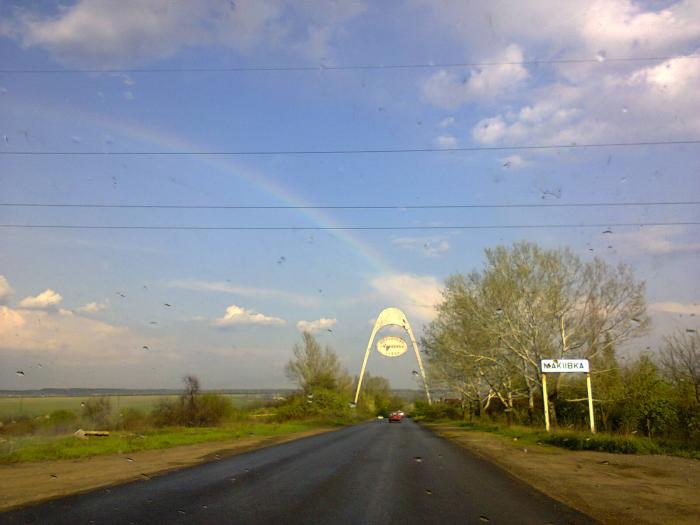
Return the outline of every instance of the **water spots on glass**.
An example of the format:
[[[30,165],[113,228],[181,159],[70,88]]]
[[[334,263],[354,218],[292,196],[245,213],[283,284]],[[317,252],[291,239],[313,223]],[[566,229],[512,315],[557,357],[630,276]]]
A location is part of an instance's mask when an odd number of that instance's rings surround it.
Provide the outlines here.
[[[503,314],[503,310],[502,308],[498,308],[495,312],[495,313],[497,316],[501,316]]]
[[[414,456],[414,461],[418,463],[421,463],[423,461],[422,458],[423,457],[417,456],[415,458]]]
[[[432,495],[433,494],[432,490],[428,489],[425,489],[425,493],[428,495]]]
[[[285,256],[280,256],[277,261],[276,261],[278,265],[284,264],[286,261],[287,260]]]
[[[491,520],[485,515],[480,515],[479,518],[480,521],[483,522],[488,522]]]
[[[627,106],[623,106],[621,109],[622,113],[628,113],[629,110]]]
[[[118,291],[114,293],[116,293],[116,295],[117,295],[123,298],[124,298],[127,296],[123,293]]]
[[[163,303],[163,306],[168,307],[172,307],[172,305],[168,303]]]
[[[16,375],[21,376],[25,376],[25,372],[22,370],[17,370],[16,373]]]
[[[611,234],[614,232],[610,229],[607,229],[602,232],[604,234]]]
[[[144,350],[150,350],[149,346],[145,345],[143,345],[142,348]]]
[[[687,328],[686,331],[688,333],[692,334],[696,333],[696,330],[691,328]]]
[[[134,462],[133,458],[129,457],[127,457],[124,459],[128,462]]]
[[[54,474],[50,474],[50,478],[55,479],[59,478],[58,477],[57,474],[53,473]]]
[[[186,515],[186,512],[185,511],[180,509],[181,510],[176,511],[178,512],[178,514],[182,515]]]

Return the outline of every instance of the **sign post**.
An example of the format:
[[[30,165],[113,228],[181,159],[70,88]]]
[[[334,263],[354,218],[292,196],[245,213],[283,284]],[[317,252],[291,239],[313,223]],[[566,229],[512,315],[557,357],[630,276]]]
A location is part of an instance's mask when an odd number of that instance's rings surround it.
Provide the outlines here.
[[[587,359],[543,359],[540,366],[542,382],[545,422],[546,432],[550,431],[549,411],[546,378],[546,374],[551,373],[586,373],[587,392],[590,426],[591,432],[595,434],[595,427],[592,392],[589,363]]]

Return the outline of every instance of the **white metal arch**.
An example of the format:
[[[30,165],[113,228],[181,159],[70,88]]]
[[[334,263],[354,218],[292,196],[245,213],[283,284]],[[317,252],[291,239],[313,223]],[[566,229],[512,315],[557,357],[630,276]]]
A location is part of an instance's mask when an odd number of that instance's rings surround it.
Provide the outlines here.
[[[383,310],[379,315],[375,323],[368,343],[359,378],[355,398],[355,404],[357,404],[365,370],[368,360],[376,335],[380,329],[386,326],[400,326],[407,332],[414,350],[423,382],[427,399],[430,405],[432,403],[430,394],[424,369],[415,338],[410,325],[405,315],[400,309],[394,307],[390,307]]]

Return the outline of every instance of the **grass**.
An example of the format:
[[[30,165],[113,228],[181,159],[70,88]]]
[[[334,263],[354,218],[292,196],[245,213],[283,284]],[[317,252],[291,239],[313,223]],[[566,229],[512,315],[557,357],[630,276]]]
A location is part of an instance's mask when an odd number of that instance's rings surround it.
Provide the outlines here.
[[[44,397],[0,397],[0,419],[7,417],[14,417],[22,415],[32,417],[43,416],[57,410],[69,410],[79,414],[81,410],[81,402],[85,401],[90,396],[46,396]],[[107,396],[112,404],[112,413],[118,413],[121,409],[135,408],[148,413],[161,398],[176,398],[176,395],[130,395],[120,396]],[[230,399],[235,407],[244,408],[268,399],[268,396],[244,394],[221,394]]]
[[[570,450],[584,450],[628,454],[663,454],[694,458],[700,458],[700,451],[686,444],[668,441],[658,441],[645,437],[618,435],[603,433],[591,434],[587,432],[567,431],[555,431],[550,433],[522,426],[504,426],[495,424],[460,422],[445,420],[440,423],[448,423],[464,429],[492,433],[517,441],[521,444],[545,444]]]
[[[65,459],[75,459],[108,454],[125,454],[139,451],[168,448],[176,446],[208,442],[232,440],[255,436],[259,437],[295,433],[339,424],[339,422],[322,420],[318,421],[293,421],[281,423],[231,423],[218,427],[152,429],[140,433],[114,432],[108,437],[83,440],[70,436],[51,437],[35,436],[12,438],[0,444],[0,464]]]

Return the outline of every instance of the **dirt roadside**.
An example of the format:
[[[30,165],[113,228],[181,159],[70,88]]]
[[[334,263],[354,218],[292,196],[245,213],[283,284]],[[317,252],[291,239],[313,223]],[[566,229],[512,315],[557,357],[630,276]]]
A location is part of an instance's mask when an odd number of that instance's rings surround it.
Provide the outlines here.
[[[120,455],[99,456],[76,460],[66,460],[0,465],[0,512],[29,504],[141,479],[145,480],[168,471],[219,459],[253,450],[287,442],[322,433],[337,430],[333,428],[322,428],[309,431],[275,436],[242,438],[230,441],[221,441],[188,445],[165,449],[143,451]]]
[[[700,461],[668,456],[628,455],[583,451],[569,451],[545,445],[521,444],[511,438],[444,425],[425,424],[425,426],[495,464],[549,496],[567,504],[606,524],[700,524]]]

